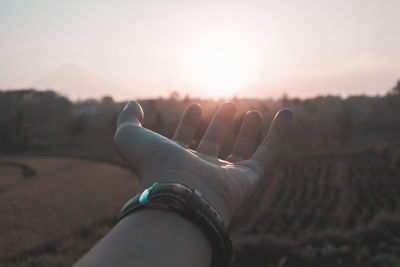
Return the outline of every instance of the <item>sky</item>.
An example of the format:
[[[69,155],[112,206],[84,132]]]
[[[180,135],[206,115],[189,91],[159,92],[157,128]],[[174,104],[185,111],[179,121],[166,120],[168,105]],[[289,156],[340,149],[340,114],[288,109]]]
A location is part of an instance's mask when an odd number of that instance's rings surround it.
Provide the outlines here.
[[[0,89],[11,89],[29,87],[45,88],[52,87],[73,98],[98,97],[107,93],[117,99],[144,98],[167,96],[173,91],[203,98],[256,97],[264,98],[279,97],[285,93],[290,96],[303,98],[329,94],[345,96],[360,94],[378,95],[386,93],[400,78],[400,0],[297,0],[288,1],[250,0],[245,1],[225,0],[150,0],[146,1],[126,0],[103,1],[75,0],[64,1],[44,0],[0,0]]]

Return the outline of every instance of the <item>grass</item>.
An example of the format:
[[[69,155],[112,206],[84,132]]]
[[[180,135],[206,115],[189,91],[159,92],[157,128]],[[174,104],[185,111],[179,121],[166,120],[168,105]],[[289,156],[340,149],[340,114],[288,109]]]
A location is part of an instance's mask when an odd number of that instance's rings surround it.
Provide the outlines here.
[[[1,193],[0,198],[0,212],[2,216],[0,220],[1,237],[0,242],[0,259],[9,258],[43,245],[73,233],[82,228],[88,227],[102,220],[110,220],[115,217],[123,203],[132,196],[137,189],[138,181],[128,170],[112,165],[84,160],[53,158],[34,158],[17,157],[2,159],[19,164],[25,164],[36,171],[36,175]]]
[[[398,266],[400,261],[400,147],[397,143],[373,148],[350,151],[298,156],[281,159],[264,179],[253,198],[242,208],[230,227],[230,233],[236,249],[234,266],[274,266],[278,267],[327,266]],[[0,194],[0,212],[5,215],[0,221],[1,236],[0,247],[0,266],[69,266],[78,259],[100,239],[112,227],[116,213],[124,202],[134,193],[137,183],[134,177],[124,168],[100,162],[77,159],[38,157],[14,157],[1,160],[26,166],[35,171],[36,175],[22,181],[18,185]]]

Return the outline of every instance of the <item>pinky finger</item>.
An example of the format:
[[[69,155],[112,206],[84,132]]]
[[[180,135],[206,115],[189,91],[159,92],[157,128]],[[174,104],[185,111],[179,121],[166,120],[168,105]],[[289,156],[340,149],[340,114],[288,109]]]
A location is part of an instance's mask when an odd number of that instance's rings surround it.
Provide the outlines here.
[[[283,109],[278,112],[272,122],[269,130],[265,138],[256,151],[253,155],[251,159],[246,162],[246,165],[250,165],[261,177],[265,172],[272,164],[278,155],[283,142],[284,142],[286,133],[293,119],[293,113],[288,109]]]

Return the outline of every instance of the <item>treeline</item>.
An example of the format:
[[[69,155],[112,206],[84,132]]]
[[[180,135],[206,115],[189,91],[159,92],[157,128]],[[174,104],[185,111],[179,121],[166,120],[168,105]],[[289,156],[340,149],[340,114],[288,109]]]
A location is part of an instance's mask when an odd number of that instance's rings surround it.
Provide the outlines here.
[[[227,141],[221,155],[226,155],[239,129],[242,118],[247,110],[254,109],[261,111],[265,118],[265,129],[278,109],[285,107],[292,108],[296,117],[289,135],[288,142],[291,148],[296,147],[295,151],[325,151],[383,142],[389,142],[400,139],[400,81],[396,86],[384,96],[354,96],[344,99],[334,96],[317,97],[312,99],[301,100],[283,96],[280,100],[238,99],[231,99],[238,105],[238,111],[232,127],[232,134],[227,137]],[[91,147],[111,146],[117,115],[126,103],[116,102],[110,97],[105,97],[100,100],[89,100],[78,102],[73,102],[53,91],[37,91],[33,89],[27,90],[0,91],[0,150],[1,154],[19,153],[30,151],[38,151],[72,149],[83,149]],[[222,101],[184,98],[174,95],[167,99],[139,100],[143,107],[145,114],[144,126],[160,133],[168,137],[172,135],[181,114],[187,105],[191,103],[200,103],[203,107],[203,119],[193,144],[194,147],[208,125],[212,115]]]

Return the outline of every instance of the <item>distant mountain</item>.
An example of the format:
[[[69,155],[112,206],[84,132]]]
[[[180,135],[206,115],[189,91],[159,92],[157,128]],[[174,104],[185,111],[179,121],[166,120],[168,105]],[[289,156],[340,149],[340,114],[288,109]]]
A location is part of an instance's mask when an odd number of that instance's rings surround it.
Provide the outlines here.
[[[34,87],[41,89],[51,89],[69,97],[73,100],[91,98],[100,98],[106,95],[108,95],[120,100],[134,97],[134,92],[131,91],[121,86],[107,80],[93,73],[80,65],[72,64],[68,64],[62,66],[43,77],[34,84]]]

